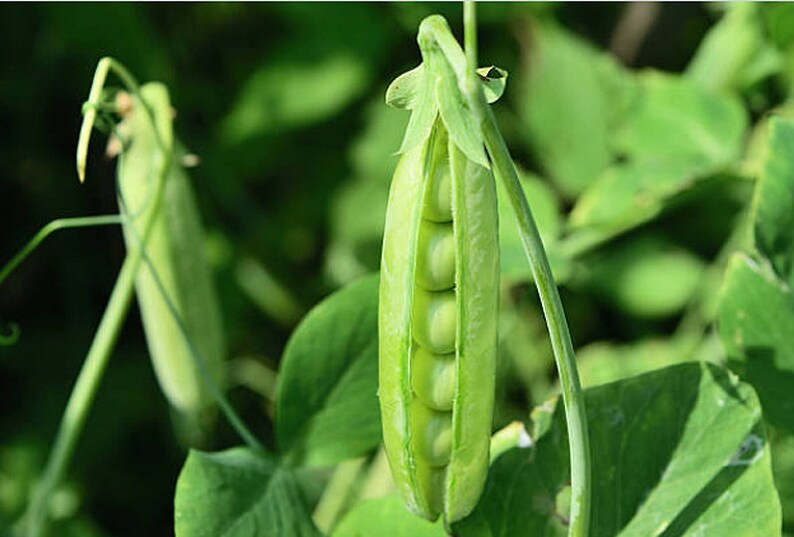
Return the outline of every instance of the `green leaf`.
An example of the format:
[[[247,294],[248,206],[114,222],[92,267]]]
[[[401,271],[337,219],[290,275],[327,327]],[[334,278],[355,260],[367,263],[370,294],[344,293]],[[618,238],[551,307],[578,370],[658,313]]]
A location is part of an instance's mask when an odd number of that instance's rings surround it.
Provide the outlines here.
[[[613,165],[579,198],[571,214],[571,226],[575,228],[598,227],[606,233],[626,230],[655,217],[682,193],[686,192],[705,178],[730,169],[738,160],[747,124],[746,113],[737,99],[708,91],[685,79],[650,71],[641,78],[642,90],[636,106],[614,137],[614,144],[626,159],[624,163]]]
[[[525,128],[524,134],[545,175],[552,179],[567,197],[573,198],[591,184],[614,159],[614,151],[610,146],[611,134],[635,93],[635,84],[632,77],[607,54],[596,49],[575,35],[553,25],[540,23],[531,26],[532,48],[524,64],[528,67],[520,73],[518,110]]]
[[[462,537],[521,536],[541,537],[564,536],[566,532],[554,515],[557,496],[567,478],[568,466],[567,442],[563,428],[557,425],[546,431],[540,439],[534,438],[531,446],[512,448],[493,461],[482,498],[471,515],[453,526],[456,536]]]
[[[673,159],[690,161],[693,166],[701,165],[716,168],[730,165],[739,155],[747,122],[746,112],[737,98],[706,90],[687,79],[650,70],[641,77],[641,92],[636,106],[616,134],[615,143],[622,154],[629,158],[646,162]]]
[[[421,76],[418,80],[421,84],[417,92],[412,111],[399,152],[404,153],[424,142],[431,132],[438,113],[438,108],[435,91],[436,78],[422,68]],[[387,88],[387,99],[389,94]]]
[[[759,252],[768,258],[778,277],[790,286],[794,285],[794,121],[774,117],[770,122],[765,163],[760,180],[757,184],[752,209],[755,245]]]
[[[761,410],[752,388],[718,366],[700,363],[685,363],[585,391],[593,464],[593,509],[590,532],[591,537],[704,536],[709,537],[779,535],[781,520],[780,506],[773,481],[769,449],[761,422]],[[558,405],[554,422],[542,438],[534,438],[533,448],[511,450],[495,461],[483,498],[471,516],[460,524],[460,537],[471,535],[551,536],[560,534],[552,519],[568,474],[567,446],[562,408]],[[471,524],[477,531],[467,531]]]
[[[397,109],[414,109],[418,103],[424,71],[423,63],[415,68],[397,77],[388,87],[386,93],[386,104]],[[477,68],[478,78],[482,85],[486,102],[490,104],[496,102],[503,94],[506,88],[508,74],[506,70],[493,66]]]
[[[483,91],[486,102],[490,104],[496,102],[504,93],[507,84],[508,72],[505,70],[495,66],[477,68],[478,77],[483,86]]]
[[[672,339],[657,339],[653,338],[625,344],[620,344],[602,341],[586,345],[577,351],[577,359],[582,386],[590,387],[612,382],[665,367],[680,362],[684,352],[681,344]]]
[[[560,259],[554,256],[554,246],[559,237],[562,221],[560,203],[551,187],[540,177],[519,170],[522,187],[531,207],[533,215],[540,232],[544,244],[549,251],[556,282],[564,280],[567,272]],[[499,217],[500,266],[502,280],[508,283],[532,280],[531,271],[524,252],[514,213],[511,207],[502,182],[496,181]]]
[[[698,257],[668,240],[650,235],[644,235],[638,238],[606,250],[582,262],[584,274],[581,278],[580,283],[623,311],[636,317],[647,318],[668,317],[683,309],[698,288],[705,265]]]
[[[767,267],[742,254],[736,254],[730,261],[721,294],[718,313],[718,324],[722,340],[730,359],[736,362],[743,377],[757,389],[764,408],[766,418],[777,426],[794,432],[794,393],[791,389],[794,384],[794,300],[790,287],[776,278]]]
[[[275,460],[264,454],[258,454],[246,448],[237,447],[222,452],[210,453],[191,450],[178,479],[175,497],[175,533],[177,537],[248,537],[254,535],[260,537],[319,536],[291,471],[279,466]]]
[[[333,532],[332,537],[366,537],[384,535],[391,537],[446,537],[442,522],[431,523],[409,512],[400,498],[396,495],[390,495],[385,497],[362,503],[348,513]]]
[[[366,453],[380,444],[381,432],[377,394],[377,326],[378,278],[374,275],[363,278],[330,296],[309,312],[290,338],[282,360],[277,389],[276,414],[276,428],[278,444],[291,462],[316,466],[327,465]]]
[[[244,85],[221,125],[221,136],[227,144],[236,144],[252,138],[325,120],[333,116],[359,96],[365,89],[371,74],[369,68],[361,59],[347,53],[338,53],[313,61],[269,61],[253,72]]]
[[[588,391],[587,405],[595,474],[593,536],[702,535],[710,536],[775,535],[780,529],[780,508],[772,478],[769,450],[761,423],[761,410],[752,388],[739,382],[726,371],[714,365],[691,363],[679,365]]]
[[[388,106],[398,109],[415,109],[419,99],[424,76],[424,68],[421,62],[418,66],[398,76],[388,87],[386,93],[385,101]]]
[[[764,44],[763,30],[756,5],[751,3],[727,4],[727,12],[719,22],[709,30],[687,68],[686,76],[705,88],[717,90],[739,90],[749,83],[754,82],[746,76],[749,70],[753,68],[754,61],[762,51]]]

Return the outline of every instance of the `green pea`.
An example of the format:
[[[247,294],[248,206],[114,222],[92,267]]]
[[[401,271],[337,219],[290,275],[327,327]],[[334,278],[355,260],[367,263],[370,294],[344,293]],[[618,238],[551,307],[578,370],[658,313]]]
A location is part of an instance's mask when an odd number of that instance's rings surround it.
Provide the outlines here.
[[[414,433],[413,440],[415,444],[414,448],[417,454],[424,462],[433,467],[442,467],[448,464],[451,456],[452,440],[451,413],[433,410],[420,403],[412,405],[412,426]]]
[[[436,410],[448,411],[452,410],[456,384],[456,371],[455,354],[437,355],[430,353],[426,349],[419,347],[414,352],[412,357],[411,382],[412,389],[418,399],[425,405]]]
[[[414,339],[423,347],[436,354],[443,354],[455,351],[456,329],[456,308],[455,293],[451,291],[434,292],[426,291],[420,288],[416,288],[416,293],[413,316],[413,323]]]
[[[452,221],[452,199],[451,176],[447,149],[448,137],[444,129],[437,129],[436,134],[429,174],[431,178],[428,182],[428,189],[424,197],[423,217],[428,220],[443,223]]]
[[[420,228],[418,242],[416,278],[417,284],[425,289],[432,291],[439,291],[453,288],[455,281],[455,248],[453,234],[453,227],[451,223],[442,224],[430,222],[424,222]]]

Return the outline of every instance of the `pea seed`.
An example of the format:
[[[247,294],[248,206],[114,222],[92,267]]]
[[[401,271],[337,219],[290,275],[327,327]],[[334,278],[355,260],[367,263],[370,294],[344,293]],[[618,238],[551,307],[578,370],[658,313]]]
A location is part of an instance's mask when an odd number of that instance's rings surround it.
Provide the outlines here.
[[[451,413],[435,411],[418,402],[412,406],[412,426],[415,433],[414,441],[417,454],[429,465],[433,467],[438,467],[448,465],[450,459],[452,443],[452,434]]]
[[[452,353],[455,349],[456,321],[456,310],[455,295],[454,291],[430,292],[417,288],[413,312],[413,323],[414,339],[423,347],[436,354]]]
[[[454,353],[443,355],[435,355],[423,348],[419,347],[412,354],[411,373],[412,388],[418,399],[425,405],[435,410],[448,411],[452,410],[456,386],[456,366]]]
[[[428,221],[423,221],[420,226],[418,241],[416,279],[418,285],[430,291],[439,291],[453,288],[455,281],[455,249],[452,224],[441,224]]]

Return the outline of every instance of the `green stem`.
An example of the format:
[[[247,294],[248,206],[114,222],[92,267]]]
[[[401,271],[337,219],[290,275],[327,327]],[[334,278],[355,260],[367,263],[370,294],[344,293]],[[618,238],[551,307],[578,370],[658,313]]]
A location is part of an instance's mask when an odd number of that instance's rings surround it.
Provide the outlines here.
[[[127,254],[101,321],[71,394],[62,418],[50,456],[41,481],[34,495],[26,517],[28,524],[28,536],[40,537],[45,531],[50,500],[72,457],[78,440],[128,309],[131,303],[136,275],[143,259],[142,250],[136,247]],[[161,201],[165,174],[168,168],[167,157],[156,183],[152,204],[144,220],[144,241],[148,238],[153,227],[154,218]]]
[[[477,62],[476,53],[476,15],[474,2],[464,2],[464,25],[467,60],[467,76],[476,83],[467,82],[467,88],[476,89],[467,95],[470,105],[482,112],[482,128],[485,144],[491,159],[494,173],[503,183],[516,216],[521,240],[531,268],[544,312],[560,379],[567,423],[570,448],[571,482],[572,494],[569,533],[570,537],[583,537],[588,535],[591,504],[591,462],[584,396],[580,383],[571,339],[564,311],[543,244],[528,203],[524,194],[511,156],[494,117],[474,79]]]
[[[67,218],[57,219],[50,222],[40,229],[36,234],[0,271],[0,286],[4,282],[7,277],[34,251],[43,240],[56,231],[64,229],[121,224],[123,220],[122,215],[100,215],[98,216]]]
[[[122,220],[121,215],[102,215],[89,217],[66,218],[53,220],[40,229],[36,234],[0,271],[0,286],[11,273],[50,235],[56,231],[63,229],[120,224]],[[0,346],[13,345],[18,339],[20,332],[18,325],[11,323],[7,334],[0,334]]]

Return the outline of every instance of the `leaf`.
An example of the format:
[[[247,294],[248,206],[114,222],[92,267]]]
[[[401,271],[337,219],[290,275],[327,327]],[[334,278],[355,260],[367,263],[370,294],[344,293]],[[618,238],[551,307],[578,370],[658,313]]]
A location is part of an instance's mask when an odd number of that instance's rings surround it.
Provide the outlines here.
[[[365,537],[383,535],[391,537],[446,537],[442,522],[431,523],[409,512],[400,498],[396,495],[390,495],[385,497],[361,503],[348,513],[333,532],[332,537]]]
[[[441,117],[452,141],[465,154],[467,158],[487,168],[490,165],[485,152],[481,129],[460,89],[457,76],[452,66],[435,43],[429,43],[423,50],[423,58],[428,66],[428,75],[435,80],[434,94]]]
[[[554,246],[559,237],[562,221],[560,203],[551,187],[541,178],[519,170],[522,187],[529,203],[544,244],[548,251],[554,273],[555,279],[558,283],[566,277],[566,268],[554,253]],[[508,283],[520,281],[532,281],[531,271],[525,255],[513,210],[501,181],[496,181],[499,217],[500,267],[502,280]]]
[[[682,344],[673,339],[658,339],[654,338],[623,344],[602,341],[589,344],[577,351],[577,359],[581,381],[584,386],[590,387],[612,382],[665,367],[682,361],[681,357],[685,356]]]
[[[517,536],[538,537],[564,536],[566,532],[554,515],[557,496],[567,478],[567,442],[562,428],[558,425],[546,431],[540,439],[535,437],[530,447],[525,448],[519,447],[511,449],[503,454],[493,462],[482,498],[471,515],[453,526],[456,536],[463,537]]]
[[[424,68],[421,62],[418,66],[398,76],[388,87],[386,93],[385,101],[388,106],[399,109],[412,109],[416,107],[418,101],[424,74]]]
[[[573,198],[591,184],[614,159],[614,152],[610,145],[611,134],[636,91],[633,78],[607,54],[598,50],[573,34],[550,24],[531,25],[532,47],[523,62],[526,68],[520,73],[518,111],[524,126],[524,135],[545,176],[553,180],[566,197]]]
[[[794,348],[791,343],[794,339],[794,297],[789,287],[777,279],[767,268],[743,254],[737,254],[730,260],[719,302],[718,323],[721,337],[729,358],[734,361],[743,377],[757,389],[767,418],[770,422],[789,431],[794,431],[794,394],[791,389],[794,384]]]
[[[661,237],[646,234],[602,252],[583,261],[583,273],[580,283],[604,299],[632,316],[643,318],[657,318],[668,317],[682,310],[699,287],[705,264],[700,258],[672,242]]]
[[[723,167],[733,162],[739,155],[747,122],[746,114],[740,101],[736,98],[703,89],[687,79],[650,70],[641,77],[641,92],[636,106],[616,133],[615,144],[627,158],[646,162],[672,159],[689,161],[694,166]]]
[[[342,52],[312,61],[269,61],[253,72],[244,85],[221,124],[221,135],[226,144],[237,144],[252,138],[325,120],[333,116],[359,96],[365,89],[371,74],[368,66],[358,57]]]
[[[600,178],[582,194],[571,213],[572,228],[597,227],[606,232],[623,231],[654,218],[678,196],[710,176],[727,170],[738,160],[747,123],[746,113],[737,99],[708,91],[683,78],[649,71],[641,78],[642,90],[636,106],[614,137],[614,143],[626,160],[607,169]]]
[[[753,223],[755,246],[762,255],[768,258],[778,277],[790,286],[794,285],[794,207],[794,121],[774,117],[770,122],[765,162],[760,179],[756,186],[751,218]]]
[[[685,363],[585,391],[592,456],[593,509],[590,532],[591,537],[630,537],[699,535],[705,537],[779,535],[781,520],[780,507],[772,477],[769,449],[761,422],[760,406],[752,389],[718,366],[700,363]],[[471,516],[455,528],[460,537],[471,535],[551,536],[560,534],[551,521],[569,470],[562,408],[559,404],[552,427],[527,450],[511,449],[495,462],[483,498]],[[468,532],[469,524],[479,530]]]
[[[276,430],[278,443],[290,462],[315,466],[327,465],[366,453],[380,444],[381,432],[377,394],[377,325],[378,279],[375,275],[363,278],[335,293],[312,309],[296,329],[287,344],[281,365],[277,389],[276,410]]]
[[[424,66],[421,64],[415,68],[400,75],[387,88],[385,101],[388,106],[398,109],[413,109],[417,104],[424,74]],[[490,104],[496,102],[503,94],[506,88],[508,74],[506,70],[493,66],[477,68],[478,79],[482,85],[486,102]]]
[[[483,86],[483,91],[486,102],[490,104],[496,102],[504,93],[507,84],[508,72],[505,70],[495,66],[477,68],[478,77]]]
[[[705,88],[717,90],[741,90],[746,84],[755,80],[748,80],[746,74],[753,66],[754,61],[762,51],[764,44],[763,30],[756,5],[751,3],[727,4],[727,11],[720,21],[710,29],[701,43],[686,70],[686,76]]]
[[[256,453],[247,448],[237,447],[222,452],[210,453],[191,450],[178,479],[175,497],[175,532],[177,537],[248,537],[254,535],[260,537],[319,536],[291,471],[280,466],[270,456]]]

